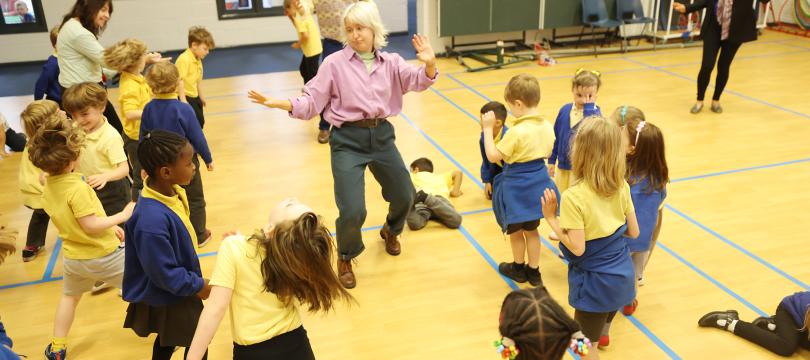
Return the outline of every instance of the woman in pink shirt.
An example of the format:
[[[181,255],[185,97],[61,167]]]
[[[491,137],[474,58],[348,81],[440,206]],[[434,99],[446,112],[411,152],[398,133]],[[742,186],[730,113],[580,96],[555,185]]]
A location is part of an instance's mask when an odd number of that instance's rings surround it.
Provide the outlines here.
[[[338,275],[343,286],[350,289],[357,285],[350,261],[364,250],[361,229],[366,217],[364,190],[364,172],[367,166],[382,187],[383,198],[389,203],[389,213],[380,233],[385,242],[385,250],[391,255],[397,255],[401,252],[399,237],[414,199],[415,192],[408,171],[394,142],[395,134],[393,125],[386,119],[401,112],[404,93],[411,91],[423,91],[435,82],[438,74],[434,52],[425,36],[414,35],[413,43],[418,59],[425,65],[417,67],[409,64],[398,54],[380,51],[387,43],[387,34],[376,6],[373,2],[359,2],[348,6],[343,16],[344,43],[348,46],[325,59],[316,76],[307,83],[301,96],[287,100],[271,99],[255,91],[249,91],[249,98],[255,103],[288,111],[293,118],[311,119],[323,111],[323,117],[333,125],[330,141],[331,160],[336,202],[340,214],[336,222],[338,249]]]

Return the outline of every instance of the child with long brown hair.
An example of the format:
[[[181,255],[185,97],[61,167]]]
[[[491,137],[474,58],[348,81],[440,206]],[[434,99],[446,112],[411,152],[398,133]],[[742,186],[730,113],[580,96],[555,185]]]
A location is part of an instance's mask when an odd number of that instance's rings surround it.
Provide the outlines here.
[[[592,117],[583,122],[574,140],[572,151],[572,170],[577,182],[562,194],[559,219],[556,213],[558,207],[555,192],[550,189],[545,190],[543,201],[543,213],[550,226],[560,237],[560,249],[568,262],[569,303],[575,310],[575,318],[582,328],[584,335],[590,339],[600,338],[607,324],[621,307],[631,302],[635,296],[634,269],[625,237],[635,238],[640,234],[628,183],[624,180],[626,163],[621,129],[602,117]],[[599,359],[598,351],[594,350],[582,358]]]
[[[718,311],[709,312],[700,319],[698,323],[699,327],[713,327],[729,331],[738,336],[763,347],[781,356],[791,356],[797,351],[799,347],[810,350],[810,333],[807,328],[810,323],[810,292],[806,291],[792,294],[783,298],[777,307],[774,315],[770,317],[759,317],[750,323],[740,320],[736,310]]]
[[[234,341],[233,358],[239,360],[251,359],[272,360],[309,360],[315,358],[300,317],[297,303],[307,307],[310,312],[329,311],[335,307],[335,300],[354,301],[353,297],[344,289],[331,265],[335,254],[334,242],[322,219],[313,210],[296,199],[286,199],[279,204],[270,215],[269,224],[248,238],[235,232],[224,239],[220,247],[216,266],[211,280],[212,290],[196,330],[188,359],[199,359],[216,332],[226,310],[230,310],[231,333]]]
[[[47,173],[42,199],[44,209],[56,226],[63,241],[63,257],[64,279],[63,294],[57,307],[52,341],[45,348],[45,358],[50,359],[66,359],[66,339],[75,316],[76,309],[83,294],[91,290],[95,282],[101,281],[121,289],[124,270],[124,251],[118,246],[124,238],[123,230],[116,225],[127,221],[132,213],[134,204],[129,204],[119,213],[107,216],[102,205],[93,189],[86,183],[82,174],[74,172],[78,165],[80,154],[85,144],[85,132],[75,124],[71,124],[55,102],[48,100],[34,101],[23,113],[41,113],[44,121],[29,142],[29,157],[33,165]]]
[[[646,121],[643,113],[640,109],[626,105],[618,108],[614,113],[612,117],[615,122],[624,129],[625,139],[627,146],[627,166],[626,179],[630,185],[631,194],[641,234],[635,239],[628,239],[628,245],[634,265],[637,287],[643,277],[643,272],[648,262],[650,253],[654,247],[661,227],[662,211],[667,192],[666,186],[669,181],[663,134],[659,128],[653,124]],[[632,302],[623,308],[623,315],[633,315],[638,305],[638,300],[634,298]]]

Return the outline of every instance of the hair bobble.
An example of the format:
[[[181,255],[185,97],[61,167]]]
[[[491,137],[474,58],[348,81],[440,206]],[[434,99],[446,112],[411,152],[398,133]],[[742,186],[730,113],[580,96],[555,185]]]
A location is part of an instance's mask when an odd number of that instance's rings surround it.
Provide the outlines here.
[[[628,108],[628,106],[627,105],[623,105],[620,111],[621,121],[621,125],[622,127],[626,125],[626,121],[625,118],[627,114]]]
[[[641,132],[646,125],[646,121],[642,121],[637,125],[636,130],[636,135],[635,139],[634,146],[637,146],[638,139]]]
[[[596,76],[597,77],[601,78],[601,72],[594,70],[587,70],[584,68],[578,68],[575,73],[575,76],[587,71]]]
[[[517,347],[514,341],[506,336],[501,339],[494,342],[494,346],[496,347],[496,351],[500,354],[502,359],[514,360],[520,352]]]
[[[149,132],[143,137],[146,139],[150,139],[151,137],[151,132]]]
[[[569,347],[571,351],[581,356],[587,356],[589,352],[592,345],[591,341],[586,337],[584,335],[581,331],[578,331],[572,335],[571,340]]]

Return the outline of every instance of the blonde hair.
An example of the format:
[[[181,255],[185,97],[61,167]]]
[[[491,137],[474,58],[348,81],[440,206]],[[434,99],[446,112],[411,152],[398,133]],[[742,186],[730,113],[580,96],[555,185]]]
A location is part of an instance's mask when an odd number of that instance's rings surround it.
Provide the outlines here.
[[[168,94],[176,92],[179,78],[179,73],[175,64],[168,62],[160,62],[151,66],[145,77],[147,83],[155,94]]]
[[[0,226],[0,264],[2,264],[7,256],[8,255],[13,254],[16,250],[15,244],[17,239],[18,231],[15,229],[6,228],[5,226]]]
[[[188,36],[188,46],[191,47],[193,43],[205,44],[211,49],[215,47],[215,43],[211,33],[204,27],[200,26],[194,26],[189,29]]]
[[[78,160],[85,141],[85,133],[80,127],[57,115],[46,118],[29,142],[29,158],[36,167],[52,175],[63,174],[71,162]],[[40,104],[32,104],[26,109],[40,107]]]
[[[45,122],[54,118],[58,117],[59,105],[55,102],[51,100],[44,100],[35,100],[28,105],[20,115],[22,127],[27,137],[32,138],[42,126]]]
[[[512,77],[506,87],[504,93],[504,97],[507,102],[512,103],[519,100],[527,107],[535,107],[539,104],[541,97],[541,92],[539,82],[535,76],[523,73]]]
[[[639,122],[646,121],[644,113],[638,108],[631,106],[624,105],[619,107],[615,110],[611,116],[611,118],[618,126],[623,127],[627,126],[628,130],[632,129],[633,132],[629,134],[631,137],[635,137],[635,128]]]
[[[601,87],[601,74],[595,71],[583,69],[578,69],[572,81],[572,91],[578,87],[591,87],[595,86],[597,90]]]
[[[74,85],[65,90],[64,94],[62,96],[62,104],[65,110],[70,113],[78,112],[91,107],[104,109],[107,102],[107,94],[105,89],[99,84],[90,82],[85,82]]]
[[[145,43],[136,39],[131,38],[119,42],[104,50],[104,61],[107,67],[119,71],[128,71],[133,70],[134,67],[137,66],[141,59],[146,53],[147,49]]]
[[[603,197],[611,197],[621,190],[624,185],[625,171],[626,167],[624,146],[622,140],[622,130],[604,118],[595,116],[584,119],[575,136],[571,151],[572,169],[575,177],[586,183],[594,192]]]
[[[374,35],[373,42],[373,48],[377,50],[381,49],[388,44],[387,39],[388,31],[382,22],[378,8],[373,1],[360,1],[348,6],[344,12],[342,18],[342,22],[341,41],[348,46],[348,38],[345,29],[347,23],[360,25],[371,29]]]

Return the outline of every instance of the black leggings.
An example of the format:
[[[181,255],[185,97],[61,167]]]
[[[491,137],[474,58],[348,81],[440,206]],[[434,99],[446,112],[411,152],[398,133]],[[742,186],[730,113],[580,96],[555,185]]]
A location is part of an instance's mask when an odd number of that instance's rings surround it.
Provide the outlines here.
[[[709,84],[712,72],[716,62],[718,67],[713,99],[718,102],[728,81],[732,61],[741,44],[727,41],[721,41],[719,35],[715,37],[707,37],[703,39],[703,47],[702,62],[698,77],[697,100],[703,102],[706,90]]]
[[[160,344],[160,338],[161,337],[157,336],[153,345],[152,360],[170,360],[175,350],[175,346],[161,347]],[[183,359],[186,359],[190,348],[186,348],[185,350]],[[207,360],[207,350],[202,359]]]
[[[797,325],[795,321],[788,311],[780,304],[777,308],[774,318],[776,326],[775,332],[763,329],[743,321],[738,321],[734,330],[734,334],[745,339],[761,346],[781,356],[790,356],[795,353],[799,346],[810,350],[810,340],[808,340],[808,330],[798,330],[803,325]]]
[[[317,75],[319,68],[319,64],[320,54],[313,56],[309,57],[303,56],[299,66],[299,71],[303,79],[305,84],[309,82],[313,78]],[[321,130],[328,130],[331,126],[323,117],[323,111],[320,115],[319,128]]]
[[[602,334],[607,324],[611,322],[615,316],[617,311],[599,313],[583,311],[575,309],[575,321],[580,325],[582,333],[589,339],[594,342],[597,342]]]
[[[234,343],[233,356],[233,360],[315,360],[315,358],[305,329],[301,326],[289,332],[279,335],[260,343],[249,345],[239,345]]]

